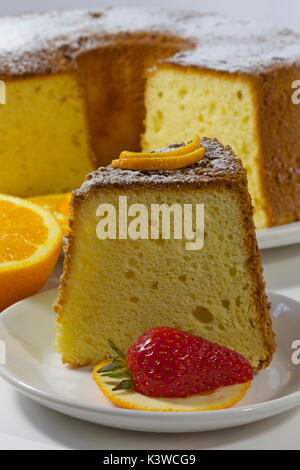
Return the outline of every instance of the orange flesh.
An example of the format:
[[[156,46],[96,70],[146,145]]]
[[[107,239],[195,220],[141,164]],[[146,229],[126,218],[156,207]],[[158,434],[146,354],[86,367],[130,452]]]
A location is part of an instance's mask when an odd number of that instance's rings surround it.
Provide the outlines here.
[[[70,214],[69,205],[71,197],[71,193],[63,193],[61,194],[52,194],[40,196],[36,196],[28,199],[30,201],[37,204],[45,209],[49,210],[53,214],[60,226],[64,236],[69,230],[68,218]]]
[[[6,261],[21,260],[28,258],[37,250],[37,246],[43,243],[48,238],[48,230],[44,225],[42,217],[31,210],[26,208],[16,206],[14,203],[7,201],[0,201],[0,264]]]
[[[51,213],[38,205],[24,199],[12,197],[0,194],[0,312],[7,307],[17,301],[34,294],[45,284],[55,265],[61,249],[62,232],[57,222]]]

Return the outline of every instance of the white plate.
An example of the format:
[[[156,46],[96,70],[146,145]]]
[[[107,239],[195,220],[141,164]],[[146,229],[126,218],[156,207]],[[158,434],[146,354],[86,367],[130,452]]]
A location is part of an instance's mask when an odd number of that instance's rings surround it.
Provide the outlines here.
[[[293,365],[291,361],[292,350],[291,343],[300,338],[300,303],[290,299],[271,293],[269,297],[273,305],[274,328],[277,335],[278,349],[271,366],[257,375],[243,401],[231,409],[201,412],[149,412],[120,409],[113,406],[99,391],[92,379],[91,367],[72,369],[62,365],[58,356],[53,349],[55,329],[55,318],[51,305],[56,295],[56,290],[49,290],[13,305],[0,316],[0,339],[5,341],[7,350],[7,365],[0,365],[0,375],[22,393],[45,406],[74,417],[100,424],[125,429],[156,432],[192,432],[225,428],[257,421],[280,413],[300,404],[300,366]]]
[[[256,233],[258,244],[260,249],[272,248],[275,247],[291,245],[296,243],[300,243],[300,221],[288,224],[269,228],[262,230],[257,230]]]

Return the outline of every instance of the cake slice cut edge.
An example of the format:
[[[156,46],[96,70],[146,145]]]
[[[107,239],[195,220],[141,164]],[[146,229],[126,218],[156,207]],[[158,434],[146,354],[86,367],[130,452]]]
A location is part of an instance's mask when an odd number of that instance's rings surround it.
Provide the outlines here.
[[[269,304],[265,292],[260,255],[257,246],[253,221],[252,207],[247,185],[246,172],[230,147],[225,147],[216,140],[203,138],[201,142],[206,150],[205,157],[197,164],[185,169],[142,172],[105,167],[91,174],[81,188],[73,193],[71,226],[59,296],[54,306],[57,316],[56,350],[60,353],[63,362],[76,366],[95,364],[107,358],[110,352],[107,343],[108,336],[125,352],[139,335],[150,328],[160,326],[173,326],[240,352],[248,359],[255,370],[266,367],[271,361],[275,348]],[[121,195],[127,195],[128,204],[143,203],[148,207],[154,203],[205,204],[205,237],[203,249],[198,251],[185,251],[185,240],[99,240],[96,235],[97,218],[96,210],[100,203],[109,203],[117,206]]]

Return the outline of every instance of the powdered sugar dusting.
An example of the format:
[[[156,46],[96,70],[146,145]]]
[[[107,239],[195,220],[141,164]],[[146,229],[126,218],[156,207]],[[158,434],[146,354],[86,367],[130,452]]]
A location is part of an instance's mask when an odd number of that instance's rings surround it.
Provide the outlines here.
[[[231,72],[257,70],[279,64],[300,61],[300,35],[251,20],[241,20],[225,18],[215,15],[204,15],[192,12],[180,12],[161,10],[148,11],[136,9],[114,8],[107,8],[101,10],[89,11],[85,10],[63,11],[40,14],[28,14],[16,17],[0,18],[0,57],[1,69],[3,73],[19,74],[39,71],[41,67],[54,66],[59,67],[59,61],[55,64],[55,57],[69,61],[82,51],[104,42],[106,36],[126,32],[131,33],[145,31],[168,32],[187,39],[193,39],[196,48],[180,53],[168,60],[183,65],[192,65]],[[61,51],[65,48],[69,48],[67,58]]]
[[[180,186],[183,184],[187,184],[200,187],[209,183],[224,180],[230,184],[235,180],[241,178],[246,182],[246,173],[243,167],[240,159],[235,156],[230,146],[225,147],[216,139],[201,138],[201,143],[205,148],[205,157],[197,163],[189,167],[175,170],[140,171],[134,170],[125,170],[118,168],[106,167],[102,167],[90,174],[80,189],[75,192],[78,194],[84,194],[96,187],[102,187],[113,186],[118,188],[122,188],[130,186],[143,186],[160,188],[164,186]]]
[[[182,64],[199,66],[232,72],[241,71],[247,72],[255,70],[259,70],[285,63],[300,61],[300,35],[288,30],[283,30],[269,25],[248,19],[233,19],[221,17],[202,17],[199,22],[190,22],[189,32],[197,38],[197,45],[195,49],[179,53],[168,61]]]

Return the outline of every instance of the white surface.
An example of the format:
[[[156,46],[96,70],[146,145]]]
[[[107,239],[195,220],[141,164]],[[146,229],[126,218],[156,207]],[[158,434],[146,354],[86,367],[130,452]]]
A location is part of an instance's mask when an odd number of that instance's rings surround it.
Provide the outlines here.
[[[271,365],[265,370],[258,373],[243,400],[232,409],[201,412],[152,412],[120,409],[114,406],[98,389],[92,378],[92,367],[73,369],[62,365],[59,355],[53,351],[55,332],[55,317],[51,307],[57,295],[57,289],[52,289],[15,304],[2,314],[0,321],[0,337],[5,341],[7,349],[7,363],[0,366],[0,375],[25,395],[50,408],[68,415],[96,423],[129,430],[173,433],[203,431],[221,429],[256,421],[275,415],[300,405],[300,367],[291,363],[292,350],[291,346],[300,336],[300,303],[277,294],[269,293],[269,299],[272,304],[273,327],[277,336],[278,346]]]
[[[0,449],[11,448],[21,448],[34,449],[38,448],[77,449],[182,449],[300,449],[300,439],[299,435],[300,421],[300,407],[260,422],[225,430],[198,433],[156,434],[119,430],[88,423],[65,416],[35,403],[14,390],[9,384],[0,379]],[[300,244],[287,247],[267,250],[263,252],[263,261],[268,289],[288,296],[300,301]],[[59,264],[54,274],[49,282],[47,287],[55,287],[61,268]]]
[[[283,225],[262,230],[259,230],[256,232],[258,244],[260,249],[264,249],[291,245],[296,243],[300,243],[300,222],[296,222],[285,225]]]

